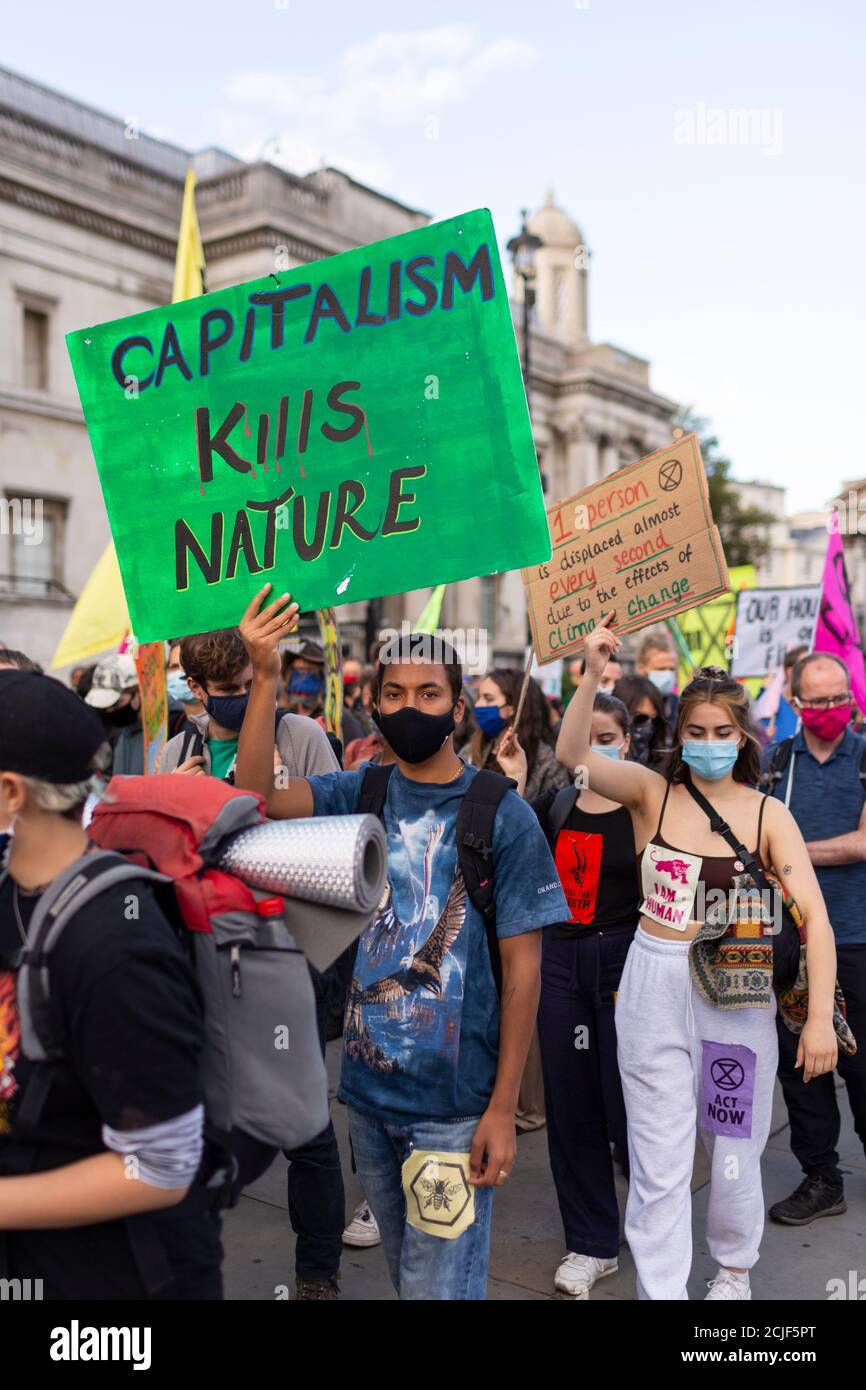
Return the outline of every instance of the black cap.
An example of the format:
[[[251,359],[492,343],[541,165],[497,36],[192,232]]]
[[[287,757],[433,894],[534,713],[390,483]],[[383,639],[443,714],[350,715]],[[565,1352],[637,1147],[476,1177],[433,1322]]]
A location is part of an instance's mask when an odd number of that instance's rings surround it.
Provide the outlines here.
[[[103,761],[100,751],[106,743],[105,730],[99,717],[72,691],[50,676],[23,670],[0,670],[0,772],[14,772],[55,784],[77,783],[87,780]]]

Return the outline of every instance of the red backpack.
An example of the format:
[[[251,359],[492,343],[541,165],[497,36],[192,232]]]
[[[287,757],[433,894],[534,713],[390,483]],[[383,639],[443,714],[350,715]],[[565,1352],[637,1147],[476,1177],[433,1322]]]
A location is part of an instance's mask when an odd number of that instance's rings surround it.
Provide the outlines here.
[[[65,1055],[64,1040],[55,1036],[48,1014],[51,951],[69,919],[106,888],[124,880],[143,879],[151,883],[162,907],[188,945],[205,1003],[205,1041],[202,1078],[209,1134],[225,1146],[234,1127],[269,1145],[293,1150],[322,1131],[328,1122],[327,1083],[317,1026],[314,992],[307,963],[285,923],[283,898],[262,892],[216,866],[229,836],[265,820],[263,800],[210,777],[128,777],[114,777],[93,814],[88,833],[103,852],[86,854],[62,874],[42,896],[31,921],[18,984],[23,1051],[30,1060],[50,1062]]]

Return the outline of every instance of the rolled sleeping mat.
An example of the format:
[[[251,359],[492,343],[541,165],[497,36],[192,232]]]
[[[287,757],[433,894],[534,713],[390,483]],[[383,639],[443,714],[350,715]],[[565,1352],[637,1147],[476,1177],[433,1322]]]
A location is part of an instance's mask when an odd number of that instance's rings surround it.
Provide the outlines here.
[[[288,897],[371,915],[381,898],[387,871],[387,840],[380,820],[369,814],[350,815],[267,822],[237,833],[219,857],[219,867],[238,876],[250,885]]]

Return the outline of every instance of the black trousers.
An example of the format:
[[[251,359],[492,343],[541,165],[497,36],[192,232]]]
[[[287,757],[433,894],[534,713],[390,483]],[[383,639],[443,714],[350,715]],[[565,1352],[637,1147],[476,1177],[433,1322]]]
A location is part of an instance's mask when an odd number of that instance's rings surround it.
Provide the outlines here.
[[[615,1140],[621,1162],[628,1164],[626,1117],[617,1060],[614,1002],[634,929],[612,933],[594,932],[582,938],[557,939],[549,928],[544,934],[538,1026],[544,1086],[550,1160],[568,1250],[603,1258],[615,1258],[619,1249],[619,1215],[610,1145]]]
[[[782,1086],[791,1128],[791,1149],[808,1177],[822,1178],[836,1187],[844,1184],[837,1149],[841,1120],[833,1072],[814,1078],[807,1084],[802,1081],[802,1068],[795,1069],[798,1039],[777,1015],[779,1043],[779,1078]],[[837,945],[837,976],[846,1001],[848,1022],[858,1044],[858,1051],[852,1058],[840,1053],[837,1068],[846,1085],[856,1133],[866,1152],[866,944]]]
[[[345,1196],[339,1150],[333,1125],[330,1119],[325,1129],[301,1147],[283,1152],[289,1163],[287,1178],[289,1219],[296,1236],[295,1269],[299,1277],[324,1283],[338,1273],[342,1251],[342,1235],[345,1225]],[[246,1187],[267,1170],[278,1151],[237,1130],[232,1136],[232,1146],[239,1165],[238,1189]],[[310,968],[315,990],[320,1039],[324,1051],[327,1021],[337,980],[333,966],[322,974]]]

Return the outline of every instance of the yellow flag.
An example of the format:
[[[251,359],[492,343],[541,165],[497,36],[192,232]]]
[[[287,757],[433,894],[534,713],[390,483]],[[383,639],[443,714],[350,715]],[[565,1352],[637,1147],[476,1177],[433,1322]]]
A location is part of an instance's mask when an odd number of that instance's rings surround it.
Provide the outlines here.
[[[426,605],[413,627],[414,632],[422,634],[434,634],[439,624],[443,599],[446,588],[446,584],[440,584],[434,588]]]
[[[80,595],[51,663],[53,669],[82,663],[109,650],[117,648],[130,630],[130,622],[116,555],[113,543],[109,542]]]
[[[116,648],[130,631],[130,623],[113,541],[110,541],[80,595],[51,663],[53,669],[85,661],[91,657]],[[186,176],[176,257],[172,303],[205,293],[205,261],[195,205],[196,175],[190,168]]]
[[[195,203],[196,174],[189,168],[186,176],[174,275],[172,303],[198,296],[206,292],[204,252],[199,227]]]

